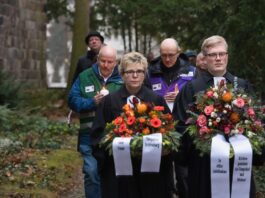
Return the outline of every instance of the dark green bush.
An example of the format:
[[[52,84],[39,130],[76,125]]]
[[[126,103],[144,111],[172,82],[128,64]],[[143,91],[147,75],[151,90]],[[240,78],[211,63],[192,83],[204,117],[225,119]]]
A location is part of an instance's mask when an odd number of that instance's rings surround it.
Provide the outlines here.
[[[23,87],[26,86],[22,83],[15,80],[15,78],[8,73],[3,71],[4,70],[0,70],[0,105],[6,105],[9,107],[15,107],[19,105],[20,104],[23,97]]]

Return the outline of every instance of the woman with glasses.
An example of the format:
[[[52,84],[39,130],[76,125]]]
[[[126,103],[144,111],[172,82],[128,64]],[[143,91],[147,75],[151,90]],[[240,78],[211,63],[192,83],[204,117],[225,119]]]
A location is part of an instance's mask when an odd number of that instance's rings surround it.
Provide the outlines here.
[[[101,170],[102,198],[154,198],[170,198],[172,197],[170,184],[172,183],[172,162],[169,157],[166,159],[162,158],[160,166],[160,172],[156,173],[141,173],[140,168],[141,168],[140,157],[138,160],[132,159],[133,169],[133,176],[115,176],[115,169],[113,157],[108,155],[105,151],[96,149],[95,155],[98,156],[98,162]],[[148,64],[146,58],[141,54],[137,52],[132,52],[123,56],[123,57],[119,66],[119,71],[125,84],[121,89],[106,96],[101,103],[97,111],[93,126],[93,131],[94,143],[96,147],[103,134],[106,123],[110,122],[120,115],[121,112],[124,105],[130,103],[131,98],[133,98],[139,102],[145,102],[165,107],[164,113],[170,112],[163,97],[158,95],[154,92],[143,85]]]

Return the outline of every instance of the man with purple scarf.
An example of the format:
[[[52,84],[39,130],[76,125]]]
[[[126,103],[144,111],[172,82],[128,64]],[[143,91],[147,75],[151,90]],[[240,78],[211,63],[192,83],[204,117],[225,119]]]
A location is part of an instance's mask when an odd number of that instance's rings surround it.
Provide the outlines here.
[[[176,40],[172,38],[167,38],[161,42],[160,49],[160,56],[151,61],[148,69],[149,69],[148,75],[152,90],[156,92],[160,95],[164,97],[169,107],[172,112],[174,101],[179,91],[182,87],[194,77],[195,70],[194,66],[190,65],[186,56],[180,52],[181,50]],[[180,166],[175,162],[175,168],[177,184],[179,198],[185,198],[187,189],[186,179],[187,175],[187,168]]]

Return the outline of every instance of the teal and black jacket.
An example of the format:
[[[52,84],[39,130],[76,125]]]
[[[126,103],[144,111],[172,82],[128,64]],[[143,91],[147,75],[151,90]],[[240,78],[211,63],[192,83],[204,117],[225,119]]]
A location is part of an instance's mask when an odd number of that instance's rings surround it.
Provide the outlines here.
[[[68,104],[71,109],[76,112],[80,114],[80,132],[84,132],[86,133],[90,132],[90,128],[92,127],[93,121],[95,116],[96,106],[94,99],[94,97],[102,88],[104,86],[111,92],[115,91],[119,89],[123,83],[121,78],[118,72],[117,65],[114,69],[112,74],[105,83],[103,77],[99,73],[99,68],[97,64],[93,64],[92,68],[87,69],[80,73],[78,77],[75,81],[69,93],[68,98]]]

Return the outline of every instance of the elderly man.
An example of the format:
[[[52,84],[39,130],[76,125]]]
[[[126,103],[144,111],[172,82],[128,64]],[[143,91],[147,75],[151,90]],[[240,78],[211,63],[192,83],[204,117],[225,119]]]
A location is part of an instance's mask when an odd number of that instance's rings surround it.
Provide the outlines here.
[[[181,50],[176,40],[172,38],[167,38],[161,42],[160,49],[160,57],[153,60],[149,66],[149,81],[151,85],[153,91],[164,97],[171,111],[172,111],[173,107],[173,103],[178,93],[186,83],[192,79],[194,75],[195,67],[190,65],[190,63],[184,59],[185,55],[181,53]],[[187,177],[187,170],[181,166],[175,163],[175,168],[177,183],[178,192],[180,198],[184,198],[187,190],[185,178]]]
[[[78,60],[78,61],[75,73],[73,77],[73,83],[81,72],[90,67],[97,61],[97,56],[100,50],[104,43],[104,38],[100,33],[96,31],[91,31],[85,38],[85,42],[87,46],[89,49],[85,55],[81,56]]]
[[[185,55],[181,53],[181,50],[176,40],[172,38],[167,38],[161,42],[160,49],[160,56],[152,61],[149,66],[149,80],[153,91],[157,92],[160,95],[164,97],[172,111],[174,101],[178,92],[186,83],[192,79],[194,75],[195,67],[191,66],[189,62],[182,58]]]
[[[177,97],[174,104],[173,115],[176,120],[179,120],[178,127],[178,131],[185,131],[186,127],[185,123],[188,117],[186,111],[191,103],[195,102],[195,94],[201,91],[205,90],[211,86],[216,85],[220,79],[224,79],[228,83],[233,83],[235,76],[227,71],[228,57],[228,46],[224,38],[220,36],[216,35],[205,39],[202,45],[201,49],[205,57],[206,67],[206,72],[186,84],[180,92]],[[212,198],[211,191],[210,160],[210,156],[199,156],[198,150],[195,149],[193,145],[192,139],[185,132],[183,139],[183,161],[188,167],[188,181],[189,197],[204,198]],[[238,87],[245,89],[247,91],[251,90],[249,84],[244,80],[239,78],[237,79]],[[255,198],[254,185],[253,181],[252,179],[250,194],[246,196]],[[223,186],[219,186],[221,192],[223,190]]]
[[[198,54],[196,58],[196,68],[195,77],[198,77],[196,76],[201,75],[205,70],[206,72],[206,66],[205,55],[204,57],[203,52],[202,52],[198,53]]]
[[[115,49],[109,46],[103,46],[100,51],[98,58],[97,63],[93,64],[91,68],[85,70],[78,76],[71,89],[68,98],[68,103],[70,108],[74,111],[80,113],[80,127],[78,141],[78,147],[79,151],[82,155],[84,161],[83,164],[84,182],[85,192],[86,198],[101,198],[100,180],[98,175],[97,162],[92,153],[91,140],[90,135],[91,129],[95,115],[95,111],[99,103],[105,95],[109,92],[115,91],[120,88],[122,84],[122,80],[118,72],[116,64],[116,58],[117,54]]]

